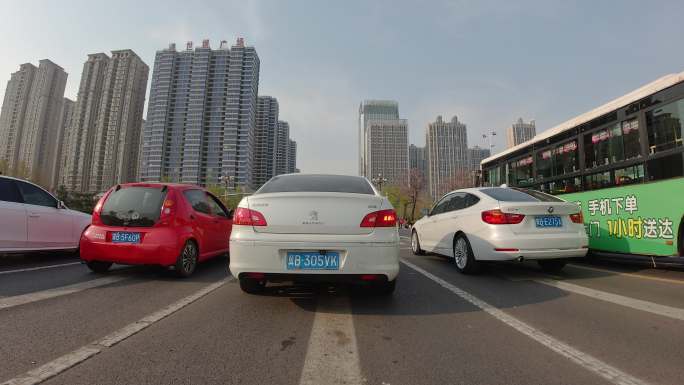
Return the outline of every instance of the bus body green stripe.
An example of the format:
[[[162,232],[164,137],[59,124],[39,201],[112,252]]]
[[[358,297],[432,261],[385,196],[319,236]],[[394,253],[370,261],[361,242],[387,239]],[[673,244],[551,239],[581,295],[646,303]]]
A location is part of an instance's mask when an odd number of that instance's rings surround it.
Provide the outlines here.
[[[585,225],[590,242],[590,249],[621,253],[660,256],[669,256],[678,255],[678,237],[680,224],[684,215],[684,177],[655,182],[558,195],[565,200],[580,204],[583,212]]]

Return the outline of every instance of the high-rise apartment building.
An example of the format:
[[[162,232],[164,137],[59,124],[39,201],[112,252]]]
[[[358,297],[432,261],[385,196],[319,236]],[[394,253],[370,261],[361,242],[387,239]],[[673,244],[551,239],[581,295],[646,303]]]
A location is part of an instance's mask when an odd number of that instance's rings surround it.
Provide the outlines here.
[[[468,149],[469,170],[479,170],[480,168],[481,161],[491,156],[491,150],[483,148],[476,146]]]
[[[469,169],[466,125],[458,121],[455,115],[450,122],[443,121],[442,117],[438,116],[435,122],[428,124],[426,132],[426,145],[428,165],[429,192],[433,199],[438,199],[447,192],[458,186],[466,181],[461,179],[469,178]]]
[[[258,188],[274,176],[275,166],[275,161],[276,141],[278,130],[279,105],[276,98],[268,96],[259,96],[257,100],[257,114],[255,130],[255,148],[253,172],[254,182],[255,188]]]
[[[383,179],[383,183],[387,183],[395,185],[404,185],[408,183],[409,156],[408,145],[408,125],[406,119],[391,119],[385,120],[373,119],[367,121],[366,128],[366,154],[365,158],[366,166],[366,177],[370,179],[377,178]]]
[[[507,129],[507,143],[509,148],[515,146],[531,139],[536,135],[535,121],[533,120],[528,123],[526,123],[520,118]]]
[[[419,147],[413,144],[409,145],[409,169],[418,169],[422,174],[424,178],[427,178],[427,160],[426,151],[425,147]]]
[[[75,102],[68,98],[64,98],[59,120],[60,130],[60,136],[56,142],[57,148],[57,153],[54,158],[58,161],[49,166],[54,167],[52,172],[54,179],[52,184],[56,187],[65,185],[64,178],[65,180],[66,161],[70,152],[69,143],[69,136],[73,119],[73,115],[75,104]]]
[[[287,173],[293,173],[297,172],[296,162],[297,150],[297,142],[290,139],[288,139],[288,151],[287,158],[288,162]]]
[[[4,174],[16,174],[18,166],[19,160],[21,137],[23,131],[25,115],[30,93],[35,75],[39,68],[30,63],[20,64],[19,70],[11,74],[10,80],[8,81],[0,115],[0,171]]]
[[[167,180],[205,185],[219,182],[221,177],[233,177],[237,185],[246,188],[254,187],[253,172],[259,74],[259,59],[254,47],[245,46],[243,39],[239,38],[236,44],[229,48],[226,42],[222,41],[218,49],[211,49],[208,40],[204,40],[201,46],[193,48],[192,42],[188,42],[184,51],[177,51],[174,43],[156,54],[151,86],[149,106],[143,141],[142,180],[150,181]]]
[[[59,120],[61,114],[67,75],[63,68],[49,60],[45,59],[40,61],[37,69],[29,64],[22,65],[17,73],[12,74],[5,97],[0,122],[0,159],[7,163],[8,173],[27,178],[49,189],[54,189],[56,180],[54,173],[58,170],[50,165],[58,162],[58,141],[61,135]]]
[[[278,128],[275,140],[275,159],[274,176],[288,173],[288,160],[289,144],[288,146],[290,128],[288,122],[282,121],[278,121]]]
[[[359,157],[359,175],[369,177],[368,158],[368,125],[369,121],[378,120],[388,120],[399,119],[398,104],[396,101],[384,100],[366,100],[361,103],[359,108],[358,127]]]
[[[133,51],[128,49],[113,51],[111,57],[103,53],[90,54],[84,65],[72,125],[69,135],[67,164],[65,181],[68,189],[79,191],[101,192],[115,184],[136,181],[137,175],[138,159],[143,112],[149,68]]]
[[[143,112],[149,68],[132,50],[113,51],[104,80],[103,88],[104,92],[101,101],[99,119],[95,128],[91,169],[88,187],[88,191],[95,192],[103,191],[116,184],[136,181],[137,173],[140,138],[142,129]]]

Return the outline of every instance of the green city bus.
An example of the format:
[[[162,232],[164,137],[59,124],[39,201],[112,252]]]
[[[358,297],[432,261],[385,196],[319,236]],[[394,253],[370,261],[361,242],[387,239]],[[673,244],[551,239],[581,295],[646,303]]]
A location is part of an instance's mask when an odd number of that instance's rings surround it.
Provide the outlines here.
[[[591,250],[613,254],[667,257],[684,256],[684,147],[683,143],[684,113],[684,72],[665,76],[606,104],[541,133],[530,140],[481,161],[482,184],[486,186],[506,185],[540,190],[579,204],[582,210]]]

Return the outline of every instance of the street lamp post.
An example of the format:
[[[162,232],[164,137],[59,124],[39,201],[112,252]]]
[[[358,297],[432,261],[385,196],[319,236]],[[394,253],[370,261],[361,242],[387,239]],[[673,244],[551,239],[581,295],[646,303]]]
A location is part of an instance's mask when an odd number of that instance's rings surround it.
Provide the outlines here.
[[[482,136],[484,139],[488,139],[488,141],[490,152],[495,145],[492,142],[494,136],[496,136],[496,132],[493,130],[486,134],[482,134]]]
[[[220,177],[220,181],[224,183],[225,183],[225,187],[224,198],[227,201],[229,193],[231,183],[234,182],[234,176],[225,174]]]
[[[371,181],[378,186],[378,188],[382,193],[382,185],[388,181],[387,179],[383,177],[381,173],[380,173],[376,176],[378,177],[372,178],[372,180]]]

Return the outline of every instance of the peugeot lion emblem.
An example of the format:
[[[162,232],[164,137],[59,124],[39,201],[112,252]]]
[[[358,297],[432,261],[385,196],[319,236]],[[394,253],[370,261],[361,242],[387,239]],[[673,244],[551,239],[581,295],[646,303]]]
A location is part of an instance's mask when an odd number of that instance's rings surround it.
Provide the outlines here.
[[[554,209],[553,207],[549,207],[547,211],[548,211],[549,214],[553,213]]]

